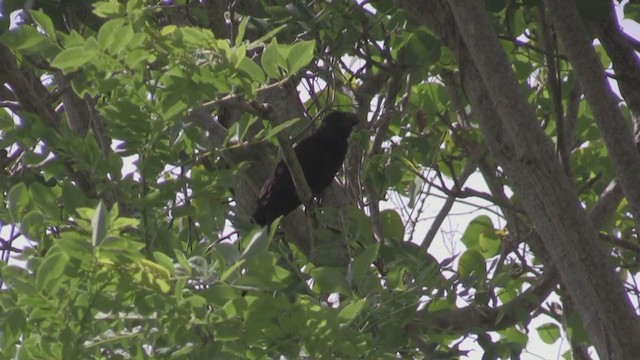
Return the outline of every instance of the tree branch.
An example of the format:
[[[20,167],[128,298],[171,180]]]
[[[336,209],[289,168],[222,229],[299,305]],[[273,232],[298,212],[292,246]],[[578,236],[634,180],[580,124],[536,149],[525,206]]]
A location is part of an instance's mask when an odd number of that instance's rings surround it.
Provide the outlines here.
[[[636,230],[640,233],[640,187],[636,186],[640,183],[640,157],[633,140],[632,130],[628,125],[619,109],[613,92],[606,78],[598,56],[593,47],[576,5],[574,1],[558,0],[544,0],[549,12],[553,17],[555,26],[565,47],[566,52],[569,58],[589,104],[593,112],[594,117],[606,146],[617,178],[629,203],[630,209],[635,221]],[[635,104],[636,99],[630,99]]]

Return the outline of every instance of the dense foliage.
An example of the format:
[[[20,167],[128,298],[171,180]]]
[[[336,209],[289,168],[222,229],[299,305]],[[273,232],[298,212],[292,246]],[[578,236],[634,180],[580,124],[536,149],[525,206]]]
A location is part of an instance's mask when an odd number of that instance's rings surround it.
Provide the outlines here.
[[[592,344],[604,357],[592,332],[586,331],[576,296],[564,286],[571,275],[559,268],[529,199],[503,160],[517,157],[526,166],[530,160],[517,149],[500,153],[478,121],[487,114],[467,83],[474,73],[463,69],[473,61],[447,35],[449,11],[438,13],[443,1],[427,1],[430,12],[411,11],[420,1],[2,1],[4,17],[0,20],[0,356],[14,359],[455,358],[471,354],[482,359],[520,358],[534,330],[543,341],[558,348],[568,339],[571,346],[562,348],[564,358],[585,359]],[[640,297],[636,281],[640,254],[632,197],[617,185],[611,157],[578,78],[541,1],[486,1],[484,10],[512,67],[495,71],[513,73],[570,184],[568,193],[600,233],[600,252],[622,281],[629,297]],[[270,229],[251,224],[257,193],[280,153],[311,132],[328,108],[355,112],[362,123],[355,128],[344,168],[319,205],[306,199],[307,208],[275,222]],[[613,9],[607,1],[577,1],[586,24],[584,35],[601,40],[593,46],[605,68],[610,68],[616,48],[598,27]],[[459,250],[442,257],[433,247],[441,243],[443,222],[454,221],[454,204],[469,204],[472,214],[452,236]],[[640,76],[621,86],[624,100],[619,106],[628,124],[637,119],[623,88],[633,90]],[[421,15],[436,13],[444,24],[423,24]],[[637,18],[640,7],[625,5],[625,16]],[[632,306],[612,298],[612,307]]]

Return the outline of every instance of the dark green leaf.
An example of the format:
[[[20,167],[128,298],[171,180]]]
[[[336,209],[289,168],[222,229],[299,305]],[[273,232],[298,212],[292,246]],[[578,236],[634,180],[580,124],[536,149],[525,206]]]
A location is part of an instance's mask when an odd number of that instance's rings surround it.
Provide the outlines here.
[[[37,211],[30,211],[27,215],[23,217],[21,224],[21,228],[24,235],[31,240],[38,241],[42,240],[44,238],[46,229],[45,217],[41,212]]]
[[[17,223],[31,206],[30,205],[30,199],[28,190],[25,183],[21,182],[13,186],[10,190],[7,197],[8,208],[11,215],[13,221]]]
[[[57,290],[63,280],[63,274],[65,266],[69,258],[69,257],[57,247],[57,252],[52,247],[42,263],[37,270],[36,277],[36,285],[39,290],[52,294]]]
[[[383,234],[386,239],[397,241],[402,241],[404,237],[404,225],[400,216],[395,210],[388,209],[380,212],[380,218],[383,228]]]
[[[369,246],[360,254],[353,258],[348,267],[347,278],[351,285],[361,286],[363,279],[367,274],[371,272],[372,263],[377,259],[378,253],[379,245],[380,244],[376,243]]]
[[[360,314],[364,307],[366,303],[366,299],[359,299],[354,302],[351,302],[342,308],[338,314],[338,318],[341,322],[346,323],[350,323]]]
[[[472,249],[469,249],[462,254],[459,259],[458,267],[458,271],[462,277],[468,277],[473,275],[482,278],[486,278],[486,266],[484,257],[476,250]]]
[[[348,282],[343,274],[334,268],[328,267],[320,267],[311,270],[310,273],[314,280],[314,288],[317,288],[319,293],[323,294],[338,293],[345,295],[350,295],[351,291]]]

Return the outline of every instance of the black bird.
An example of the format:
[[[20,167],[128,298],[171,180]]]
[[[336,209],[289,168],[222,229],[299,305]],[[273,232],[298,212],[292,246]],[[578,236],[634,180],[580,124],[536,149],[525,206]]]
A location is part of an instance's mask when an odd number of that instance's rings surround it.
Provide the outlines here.
[[[359,122],[357,117],[352,113],[340,112],[331,112],[323,120],[321,125],[316,132],[296,145],[293,149],[300,164],[308,184],[314,196],[318,195],[329,186],[343,163],[347,150],[347,141],[354,126]],[[277,164],[273,172],[265,182],[261,190],[257,203],[257,208],[252,216],[255,223],[261,226],[270,224],[278,217],[289,213],[297,208],[301,203],[296,193],[295,187],[288,168],[282,159]]]

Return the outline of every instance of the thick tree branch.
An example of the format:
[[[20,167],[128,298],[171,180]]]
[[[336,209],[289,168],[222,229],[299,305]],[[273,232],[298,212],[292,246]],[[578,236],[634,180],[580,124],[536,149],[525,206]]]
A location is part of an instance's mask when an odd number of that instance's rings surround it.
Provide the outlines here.
[[[640,232],[640,187],[636,186],[640,183],[640,155],[637,151],[633,139],[632,130],[628,125],[621,112],[609,83],[605,76],[604,71],[581,18],[580,13],[574,1],[560,0],[544,0],[547,8],[553,17],[555,26],[565,47],[567,55],[571,62],[575,72],[594,115],[595,120],[608,150],[609,156],[617,178],[627,199],[635,221],[636,230]],[[635,99],[629,98],[635,105]],[[604,34],[612,34],[605,31]]]
[[[640,59],[629,41],[627,36],[621,30],[615,13],[612,8],[610,12],[595,28],[598,38],[612,62],[613,68],[616,75],[616,80],[619,86],[621,94],[627,105],[633,113],[640,115]]]
[[[44,86],[39,81],[33,82],[26,78],[16,62],[15,56],[11,52],[6,46],[0,44],[0,83],[4,83],[9,84],[14,93],[16,98],[21,103],[23,110],[31,112],[39,116],[42,120],[44,124],[53,129],[57,129],[60,120],[58,116],[49,105],[46,99],[50,98],[50,94]]]
[[[554,277],[548,274],[541,279],[539,283],[533,286],[511,301],[503,305],[494,308],[487,306],[472,305],[450,311],[443,311],[429,312],[428,307],[424,310],[419,311],[416,315],[416,324],[420,326],[427,331],[427,329],[434,329],[447,330],[457,332],[466,332],[470,328],[487,331],[495,331],[511,327],[520,321],[522,312],[530,313],[534,311],[548,296],[555,288],[557,284]]]

